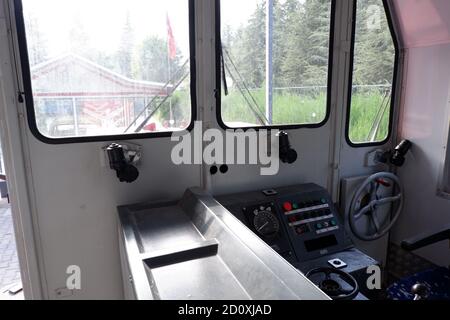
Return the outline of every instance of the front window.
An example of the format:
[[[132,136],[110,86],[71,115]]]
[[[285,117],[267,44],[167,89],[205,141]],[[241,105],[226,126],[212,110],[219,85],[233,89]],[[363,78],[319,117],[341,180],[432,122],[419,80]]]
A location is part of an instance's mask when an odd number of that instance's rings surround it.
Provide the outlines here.
[[[29,71],[34,110],[31,115],[32,124],[42,136],[52,139],[111,136],[150,133],[172,132],[186,129],[192,123],[192,112],[190,91],[190,17],[188,0],[147,1],[143,0],[116,1],[102,0],[22,0],[23,22],[27,45]],[[31,102],[27,101],[29,109]]]
[[[348,133],[347,137],[351,143],[357,146],[383,142],[388,138],[390,129],[390,121],[392,110],[392,103],[396,57],[396,48],[393,36],[382,0],[357,0],[355,33],[354,34],[354,45],[353,68]]]
[[[233,128],[246,127],[319,125],[325,121],[328,111],[329,68],[332,22],[332,0],[223,0],[220,4],[221,35],[222,53],[221,72],[222,88],[221,92],[220,119],[225,126]]]

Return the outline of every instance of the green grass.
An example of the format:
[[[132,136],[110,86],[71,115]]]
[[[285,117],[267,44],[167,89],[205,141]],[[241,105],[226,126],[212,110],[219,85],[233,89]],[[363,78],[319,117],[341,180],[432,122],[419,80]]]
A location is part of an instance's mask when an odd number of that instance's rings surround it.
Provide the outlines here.
[[[274,99],[273,115],[274,125],[282,125],[315,124],[320,123],[325,119],[326,113],[326,93],[312,94],[301,94],[281,92],[275,92]],[[373,91],[368,93],[358,93],[353,95],[352,102],[350,128],[350,140],[355,143],[367,142],[370,132],[378,111],[383,101],[383,95],[377,91]],[[230,91],[229,95],[222,98],[222,117],[225,122],[230,123],[234,122],[243,123],[247,123],[256,126],[261,125],[238,91]],[[385,112],[379,130],[377,134],[376,141],[382,141],[387,137],[389,121],[389,112]],[[265,115],[265,98],[263,90],[251,91],[262,114]]]
[[[273,125],[319,124],[324,120],[326,115],[326,92],[307,92],[283,91],[276,90],[274,94]],[[367,142],[378,111],[383,103],[383,94],[375,90],[353,94],[350,122],[350,138],[352,142],[357,143]],[[230,126],[240,127],[245,126],[262,126],[240,93],[233,89],[228,96],[222,96],[222,119]],[[172,98],[172,112],[176,121],[175,125],[181,127],[189,122],[191,115],[191,103],[189,90],[178,90]],[[385,112],[375,140],[382,141],[388,136],[389,112]],[[259,107],[260,115],[265,116],[265,90],[253,90],[252,95]],[[170,104],[167,100],[153,117],[162,123],[170,118]],[[45,121],[39,128],[46,128]],[[37,119],[49,119],[41,116]]]
[[[350,122],[350,131],[349,135],[352,142],[355,143],[367,142],[368,137],[372,126],[376,118],[377,113],[380,107],[383,103],[383,94],[373,92],[366,94],[357,94],[353,95]],[[389,119],[390,113],[385,111],[376,138],[376,141],[382,141],[387,138],[389,129]]]

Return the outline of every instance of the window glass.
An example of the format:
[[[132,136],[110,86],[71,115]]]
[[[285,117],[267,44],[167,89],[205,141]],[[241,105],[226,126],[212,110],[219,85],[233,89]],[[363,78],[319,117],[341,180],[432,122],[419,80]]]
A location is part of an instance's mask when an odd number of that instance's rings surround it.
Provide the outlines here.
[[[357,0],[356,23],[354,49],[353,74],[348,134],[351,143],[356,144],[376,143],[384,141],[389,136],[392,95],[396,50],[382,0]]]
[[[227,87],[222,87],[221,104],[221,120],[227,127],[246,127],[296,125],[318,125],[326,119],[327,111],[331,22],[332,0],[223,0],[221,4],[221,34],[223,57],[222,69]]]
[[[450,129],[449,130],[447,144],[445,160],[443,178],[443,190],[445,193],[450,195]],[[449,120],[449,129],[450,128],[450,122]],[[449,102],[449,107],[450,105],[450,100]]]
[[[86,137],[143,133],[179,131],[188,127],[191,123],[190,70],[189,5],[188,0],[171,0],[159,1],[137,0],[118,1],[102,0],[23,0],[22,4],[31,80],[36,128],[43,136],[51,138]]]

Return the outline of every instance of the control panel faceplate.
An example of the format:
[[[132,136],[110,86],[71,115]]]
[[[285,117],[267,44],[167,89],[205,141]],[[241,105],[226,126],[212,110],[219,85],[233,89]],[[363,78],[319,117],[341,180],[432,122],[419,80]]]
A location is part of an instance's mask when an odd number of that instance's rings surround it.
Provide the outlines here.
[[[258,191],[232,195],[216,197],[216,199],[282,256],[292,263],[299,263],[344,250],[352,246],[350,239],[346,235],[330,196],[325,189],[314,184],[301,185],[262,191]]]

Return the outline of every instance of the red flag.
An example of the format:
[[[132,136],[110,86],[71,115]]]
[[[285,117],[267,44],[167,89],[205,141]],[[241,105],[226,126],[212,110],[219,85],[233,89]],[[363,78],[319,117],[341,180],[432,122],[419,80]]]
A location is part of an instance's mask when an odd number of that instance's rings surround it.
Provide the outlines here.
[[[172,61],[173,60],[176,58],[176,44],[172,29],[168,13],[167,15],[167,23],[168,41],[168,47],[169,53],[168,51],[169,57]]]

